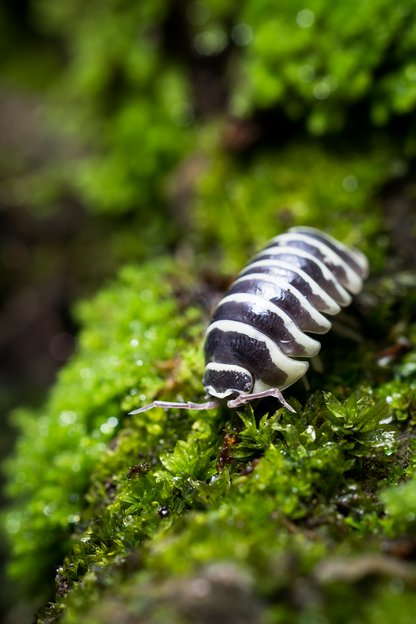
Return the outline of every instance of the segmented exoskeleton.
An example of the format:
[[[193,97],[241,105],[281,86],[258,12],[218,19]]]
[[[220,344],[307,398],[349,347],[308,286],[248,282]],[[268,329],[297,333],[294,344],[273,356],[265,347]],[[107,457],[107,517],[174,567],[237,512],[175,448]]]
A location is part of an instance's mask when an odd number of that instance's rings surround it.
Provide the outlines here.
[[[322,314],[335,315],[352,301],[349,293],[358,294],[362,288],[362,281],[368,276],[368,261],[362,253],[346,246],[324,233],[310,227],[297,227],[272,239],[265,248],[250,260],[216,308],[206,334],[205,347],[206,364],[203,386],[211,400],[203,404],[189,403],[173,403],[156,401],[131,413],[137,413],[156,406],[195,409],[209,409],[219,406],[222,399],[228,399],[227,405],[231,408],[265,396],[274,396],[293,411],[280,392],[290,386],[306,373],[309,364],[297,357],[310,358],[320,351],[320,343],[303,332],[325,334],[330,328],[332,323]]]

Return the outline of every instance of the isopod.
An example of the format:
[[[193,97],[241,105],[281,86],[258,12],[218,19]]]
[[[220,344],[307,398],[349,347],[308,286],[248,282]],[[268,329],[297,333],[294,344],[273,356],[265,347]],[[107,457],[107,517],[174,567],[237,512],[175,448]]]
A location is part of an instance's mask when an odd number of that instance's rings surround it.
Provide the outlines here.
[[[273,396],[289,409],[294,412],[281,393],[303,376],[310,363],[296,358],[311,358],[319,352],[321,344],[303,332],[325,334],[332,326],[324,314],[334,315],[351,303],[351,294],[359,293],[368,274],[368,260],[362,253],[339,242],[325,233],[311,227],[296,227],[272,239],[265,248],[253,257],[231,285],[227,293],[217,306],[207,330],[204,349],[206,366],[202,382],[209,401],[203,404],[156,401],[130,413],[134,414],[156,407],[170,407],[197,410],[217,408],[225,398],[229,407],[234,408],[259,398]]]

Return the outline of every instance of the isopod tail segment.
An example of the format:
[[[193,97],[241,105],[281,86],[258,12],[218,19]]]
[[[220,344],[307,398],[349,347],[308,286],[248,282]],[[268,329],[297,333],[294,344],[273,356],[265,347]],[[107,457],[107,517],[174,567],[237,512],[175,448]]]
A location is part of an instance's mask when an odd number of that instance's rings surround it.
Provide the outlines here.
[[[181,402],[175,402],[155,401],[129,413],[131,415],[142,413],[155,407],[164,408],[184,409],[193,410],[208,410],[217,408],[221,406],[221,400],[213,400],[201,404],[190,402],[183,403]],[[296,413],[294,409],[287,402],[278,388],[271,388],[261,392],[245,395],[241,394],[235,399],[228,400],[227,407],[231,409],[246,405],[248,403],[254,400],[267,397],[273,397],[278,399],[284,407],[292,412]]]

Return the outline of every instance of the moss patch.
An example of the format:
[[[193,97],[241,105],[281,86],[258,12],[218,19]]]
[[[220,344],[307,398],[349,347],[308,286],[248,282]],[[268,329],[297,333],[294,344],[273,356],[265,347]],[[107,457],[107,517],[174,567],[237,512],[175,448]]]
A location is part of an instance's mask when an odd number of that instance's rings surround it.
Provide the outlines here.
[[[9,462],[10,492],[22,498],[5,519],[16,546],[13,572],[38,590],[47,577],[39,578],[39,570],[48,571],[74,545],[57,573],[57,602],[39,613],[38,622],[79,621],[83,612],[87,621],[111,621],[116,608],[142,618],[149,608],[163,622],[174,577],[180,585],[171,620],[193,617],[192,597],[183,588],[201,579],[214,588],[221,586],[222,565],[231,566],[229,582],[247,592],[272,621],[297,621],[320,614],[333,622],[346,622],[340,605],[347,601],[351,617],[369,618],[363,606],[361,579],[376,593],[381,583],[393,583],[393,592],[413,586],[413,568],[390,568],[392,541],[406,537],[411,552],[413,524],[413,481],[398,487],[413,473],[413,439],[416,335],[411,302],[415,292],[406,288],[406,273],[394,277],[398,290],[392,300],[388,280],[375,281],[366,294],[378,292],[378,305],[354,309],[357,333],[372,325],[378,346],[391,343],[386,321],[394,303],[408,341],[404,350],[390,359],[374,352],[373,336],[362,338],[357,349],[349,337],[333,335],[332,345],[327,343],[323,363],[333,362],[324,376],[327,392],[315,391],[304,407],[295,399],[290,399],[298,415],[276,408],[272,399],[236,415],[224,408],[209,413],[158,409],[128,418],[125,412],[156,397],[200,400],[203,367],[201,345],[207,315],[202,306],[183,306],[183,290],[192,291],[190,274],[172,272],[172,264],[158,262],[139,269],[126,267],[117,283],[78,309],[84,323],[79,352],[62,374],[43,414],[18,413],[24,430],[15,458]],[[346,571],[352,566],[351,579],[345,571],[332,578],[328,571],[340,558]],[[301,398],[309,394],[299,382],[288,392]],[[323,385],[319,366],[309,377],[311,385]],[[347,343],[354,357],[342,360],[336,354]],[[357,371],[365,367],[367,377],[364,384]],[[384,306],[384,313],[377,323],[379,305]],[[338,401],[330,391],[347,397]]]

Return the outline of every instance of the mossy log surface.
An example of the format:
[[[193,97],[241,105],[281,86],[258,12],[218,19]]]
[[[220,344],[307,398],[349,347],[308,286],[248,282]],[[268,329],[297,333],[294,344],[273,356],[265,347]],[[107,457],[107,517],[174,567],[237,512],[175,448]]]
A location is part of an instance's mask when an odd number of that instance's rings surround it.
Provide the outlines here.
[[[399,608],[409,614],[415,602],[416,567],[412,562],[416,549],[416,483],[413,479],[416,372],[415,275],[404,272],[372,278],[350,311],[338,319],[333,333],[325,338],[322,353],[308,377],[308,390],[300,380],[287,394],[296,414],[279,407],[274,400],[264,400],[238,414],[223,408],[210,413],[157,409],[131,417],[126,412],[157,397],[201,400],[202,338],[216,286],[177,268],[171,261],[158,261],[141,268],[124,268],[115,284],[78,309],[84,325],[79,352],[64,370],[42,414],[18,413],[23,432],[16,457],[9,462],[12,494],[23,493],[23,500],[6,518],[15,540],[14,572],[39,589],[55,562],[66,555],[56,572],[56,600],[38,613],[37,622],[210,622],[222,616],[236,622],[350,622],[393,622]]]

